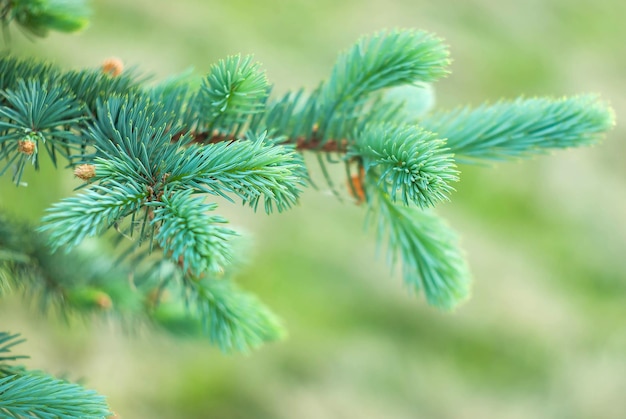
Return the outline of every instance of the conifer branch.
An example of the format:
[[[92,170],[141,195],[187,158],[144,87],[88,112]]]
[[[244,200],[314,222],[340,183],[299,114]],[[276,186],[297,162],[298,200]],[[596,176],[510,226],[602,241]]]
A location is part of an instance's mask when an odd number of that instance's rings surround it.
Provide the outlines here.
[[[379,243],[388,242],[388,261],[393,267],[400,256],[402,262],[402,270],[405,283],[416,291],[423,290],[427,300],[432,305],[447,309],[453,308],[469,296],[470,281],[469,268],[460,248],[456,234],[438,217],[431,212],[394,203],[388,194],[381,188],[371,186],[367,189],[371,197],[368,216],[376,227]]]
[[[0,54],[0,91],[13,90],[18,88],[20,80],[37,80],[44,84],[49,84],[61,75],[61,70],[49,62],[45,62],[31,58],[25,58],[13,56],[6,51]]]
[[[134,99],[146,94],[143,87],[147,77],[140,75],[134,68],[126,69],[121,73],[114,76],[102,68],[95,68],[93,69],[71,70],[60,74],[55,82],[61,85],[65,85],[84,105],[90,112],[95,113],[99,101],[105,101],[112,98],[119,97],[125,97]]]
[[[48,231],[50,245],[53,250],[62,248],[67,251],[76,246],[87,237],[92,237],[100,234],[103,230],[112,226],[121,219],[138,211],[149,195],[149,190],[130,184],[122,184],[112,180],[107,182],[105,186],[99,185],[93,185],[88,189],[74,197],[70,197],[52,206],[42,220],[43,224],[39,231]]]
[[[332,127],[335,114],[345,117],[346,109],[341,109],[359,104],[367,95],[382,89],[402,85],[434,81],[446,75],[449,62],[447,47],[437,38],[426,32],[408,31],[393,31],[388,33],[382,32],[362,39],[348,51],[339,56],[328,81],[321,86],[319,94],[320,127],[324,140],[330,134],[338,131],[336,127]]]
[[[232,132],[233,128],[245,123],[248,117],[264,110],[265,102],[269,93],[269,85],[264,72],[260,71],[258,63],[253,63],[251,56],[242,57],[238,55],[229,57],[212,66],[208,74],[204,80],[197,99],[199,106],[200,123],[210,131],[214,130]]]
[[[190,281],[185,284],[188,292],[188,301],[194,312],[198,313],[202,323],[202,327],[211,342],[225,352],[239,351],[246,352],[259,346],[264,343],[280,339],[285,333],[283,328],[276,316],[263,305],[253,296],[239,290],[229,281],[225,279],[214,280]]]
[[[182,266],[184,272],[189,271],[194,277],[202,277],[205,272],[213,274],[223,273],[232,262],[232,250],[228,240],[237,232],[219,225],[228,222],[224,218],[217,216],[207,216],[207,213],[212,211],[218,206],[214,204],[206,205],[201,198],[191,198],[192,190],[176,193],[169,197],[165,195],[154,211],[154,218],[151,222],[157,229],[156,239],[162,249],[171,256],[174,262],[179,262]]]
[[[424,128],[437,133],[441,138],[447,138],[447,146],[463,161],[473,161],[481,159],[500,160],[527,156],[555,149],[589,145],[597,142],[615,124],[613,110],[593,95],[587,95],[555,100],[546,98],[526,99],[499,102],[493,105],[483,105],[475,109],[462,108],[449,112],[441,112],[428,116],[419,123]]]
[[[189,147],[181,154],[180,163],[168,169],[168,184],[188,185],[197,191],[223,196],[230,200],[228,194],[234,194],[255,209],[263,197],[265,212],[270,213],[275,209],[282,211],[296,204],[301,188],[305,186],[306,172],[301,155],[296,154],[293,147],[277,145],[266,138],[264,133],[257,137],[242,141],[230,142],[223,141],[209,144],[202,147]]]
[[[187,72],[155,85],[114,59],[98,69],[64,71],[43,62],[0,55],[0,158],[6,160],[2,173],[13,167],[17,184],[28,162],[38,168],[40,152],[44,147],[55,164],[58,156],[65,158],[84,184],[79,192],[50,208],[37,234],[24,233],[24,237],[36,237],[28,246],[0,237],[0,288],[32,288],[45,301],[81,312],[102,308],[160,325],[203,332],[223,350],[247,350],[281,335],[279,322],[265,307],[226,280],[234,255],[231,240],[235,234],[214,211],[217,205],[205,202],[206,194],[239,200],[255,209],[262,205],[267,213],[286,210],[297,204],[301,191],[310,180],[301,152],[315,152],[328,183],[335,190],[325,164],[344,164],[350,192],[359,203],[367,202],[369,216],[377,230],[379,242],[388,242],[390,262],[402,259],[404,280],[412,289],[424,291],[428,303],[450,309],[468,294],[469,274],[455,235],[438,217],[424,209],[448,199],[459,176],[455,163],[480,159],[492,160],[526,156],[543,150],[595,143],[613,124],[611,109],[591,95],[564,99],[525,99],[427,115],[408,106],[388,89],[403,86],[406,91],[447,75],[448,49],[442,41],[425,32],[398,30],[368,36],[340,55],[328,78],[309,94],[302,89],[276,98],[268,97],[271,87],[259,65],[249,57],[232,56],[215,64],[195,88]],[[71,28],[72,18],[59,17],[60,6],[83,2],[43,1],[48,6],[59,6],[54,13],[26,8],[38,2],[23,0],[23,14],[16,13],[15,3],[0,2],[0,19],[4,25],[15,21],[37,35],[46,33],[42,28]],[[120,268],[106,281],[107,256],[91,257],[92,267],[69,272],[66,263],[84,238],[103,234],[115,229]],[[53,255],[43,241],[48,240],[52,249],[62,248],[70,253]]]
[[[20,359],[28,358],[27,356],[19,355],[9,355],[12,347],[24,342],[26,339],[19,339],[20,334],[12,334],[5,332],[0,332],[0,363],[3,363],[7,361],[12,361]]]
[[[20,336],[4,332],[0,332],[0,413],[5,417],[18,419],[29,418],[47,419],[52,418],[72,418],[103,419],[113,414],[109,410],[104,397],[92,390],[86,389],[79,385],[67,382],[37,371],[29,371],[23,368],[9,365],[5,362],[24,358],[23,356],[1,355],[10,352],[11,348],[24,341],[16,339]]]
[[[94,391],[85,389],[81,386],[57,379],[47,375],[28,374],[24,375],[10,375],[0,378],[0,412],[10,418],[20,419],[25,418],[38,418],[42,419],[60,417],[94,419],[103,419],[112,415],[107,406],[104,397]]]
[[[62,138],[70,134],[58,129],[59,126],[64,126],[78,123],[82,120],[80,104],[75,101],[73,95],[58,85],[50,86],[38,80],[30,80],[26,81],[19,79],[16,90],[10,89],[0,92],[7,105],[0,107],[0,116],[5,118],[10,122],[4,122],[1,127],[7,129],[11,128],[41,132],[49,130],[52,137],[60,136]]]
[[[448,199],[448,195],[453,189],[450,183],[458,181],[458,172],[455,167],[452,154],[446,154],[445,141],[437,139],[435,134],[420,129],[414,126],[397,126],[389,124],[380,124],[367,127],[359,137],[348,156],[362,159],[365,172],[372,178],[378,179],[377,185],[388,194],[393,203],[400,199],[407,206],[412,202],[422,208],[433,206],[437,203]]]
[[[79,150],[84,141],[75,129],[66,128],[72,126],[79,127],[83,120],[80,105],[69,91],[61,86],[43,84],[38,80],[18,80],[15,90],[11,89],[0,92],[4,105],[0,105],[0,159],[6,159],[7,163],[0,171],[2,174],[17,161],[17,168],[14,173],[13,180],[16,184],[20,184],[22,174],[25,164],[30,160],[37,170],[39,166],[39,150],[43,148],[47,151],[52,161],[56,166],[58,153],[68,159],[71,150]]]
[[[3,280],[3,291],[23,294],[29,301],[37,302],[43,310],[57,309],[64,317],[71,313],[105,312],[112,308],[118,313],[123,315],[130,311],[138,312],[136,303],[144,297],[131,289],[128,279],[132,272],[130,267],[116,264],[101,252],[80,248],[70,252],[53,254],[47,243],[47,237],[26,224],[0,214],[0,276]],[[139,277],[140,273],[136,271],[135,276]]]

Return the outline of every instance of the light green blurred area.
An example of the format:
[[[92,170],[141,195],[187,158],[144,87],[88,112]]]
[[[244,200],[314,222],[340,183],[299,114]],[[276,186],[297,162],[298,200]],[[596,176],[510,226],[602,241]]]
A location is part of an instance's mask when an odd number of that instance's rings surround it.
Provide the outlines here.
[[[383,257],[377,256],[373,232],[363,230],[364,209],[337,201],[325,187],[305,192],[301,206],[285,214],[268,216],[223,203],[219,211],[248,234],[253,242],[251,259],[238,278],[243,287],[256,293],[284,319],[290,337],[248,356],[225,356],[203,342],[181,341],[158,333],[129,333],[115,323],[65,325],[40,315],[32,304],[6,299],[0,307],[1,329],[23,333],[29,340],[21,349],[32,356],[28,366],[84,379],[88,385],[109,396],[111,406],[123,418],[362,418],[623,418],[626,374],[626,130],[619,125],[626,120],[626,25],[626,1],[610,0],[344,1],[130,1],[95,1],[92,27],[77,36],[55,35],[34,44],[14,33],[12,51],[51,59],[66,67],[97,66],[103,59],[115,55],[160,79],[192,66],[202,73],[216,60],[232,53],[254,53],[279,91],[317,84],[329,71],[339,50],[349,47],[358,37],[383,28],[412,27],[434,31],[451,45],[453,74],[435,86],[439,106],[448,107],[525,96],[597,92],[615,108],[618,126],[601,145],[490,167],[461,167],[463,177],[451,202],[438,208],[460,234],[474,275],[473,297],[451,314],[428,307],[421,295],[409,295],[397,273],[390,275]],[[45,208],[79,184],[63,171],[57,185],[50,186],[51,168],[40,175],[27,171],[28,188],[16,188],[3,178],[0,205],[37,220]]]

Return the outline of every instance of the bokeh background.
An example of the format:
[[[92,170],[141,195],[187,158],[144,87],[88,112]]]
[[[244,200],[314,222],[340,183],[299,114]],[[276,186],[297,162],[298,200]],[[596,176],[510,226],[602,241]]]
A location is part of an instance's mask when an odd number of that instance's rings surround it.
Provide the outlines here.
[[[290,336],[247,356],[226,356],[202,341],[179,340],[157,333],[128,334],[119,324],[105,322],[64,324],[41,315],[31,303],[9,298],[0,302],[0,329],[20,332],[29,340],[20,349],[32,356],[27,366],[79,379],[106,395],[121,418],[276,418],[280,419],[381,418],[626,418],[626,148],[621,122],[626,120],[626,2],[619,0],[468,0],[464,1],[390,0],[307,1],[271,0],[133,0],[95,0],[92,27],[77,36],[55,35],[34,43],[14,32],[12,49],[15,53],[49,58],[67,68],[94,66],[114,55],[160,79],[191,67],[202,73],[217,59],[233,53],[254,53],[279,91],[302,86],[313,87],[328,73],[338,52],[350,46],[358,37],[384,28],[411,27],[433,31],[448,41],[454,61],[451,76],[436,84],[437,105],[445,108],[513,97],[543,95],[557,96],[596,92],[615,107],[618,126],[600,146],[559,152],[529,160],[479,167],[465,166],[451,202],[437,209],[461,235],[474,277],[473,297],[451,314],[427,306],[422,296],[412,296],[377,254],[373,233],[364,229],[363,208],[339,202],[325,189],[306,191],[300,207],[281,215],[264,216],[230,204],[219,209],[253,240],[250,260],[237,279],[243,287],[256,293],[285,320]],[[43,177],[27,172],[28,188],[17,189],[3,178],[0,205],[37,221],[45,208],[79,184],[69,174],[47,171]],[[51,187],[49,176],[58,176],[59,182]]]

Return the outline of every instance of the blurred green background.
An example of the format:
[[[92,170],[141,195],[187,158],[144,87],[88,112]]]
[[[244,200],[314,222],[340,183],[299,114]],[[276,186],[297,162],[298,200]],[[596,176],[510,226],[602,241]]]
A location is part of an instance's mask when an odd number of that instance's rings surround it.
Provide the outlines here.
[[[1,329],[22,333],[29,340],[20,349],[32,356],[27,366],[75,378],[109,396],[111,406],[123,418],[362,418],[625,418],[626,346],[626,130],[619,125],[626,120],[626,2],[618,0],[474,0],[468,1],[386,0],[314,1],[95,0],[92,27],[77,36],[58,35],[33,43],[14,32],[12,50],[19,54],[46,57],[66,67],[97,66],[104,58],[115,56],[161,78],[192,66],[202,73],[215,61],[231,53],[254,53],[279,91],[302,86],[312,87],[328,73],[339,50],[349,47],[359,36],[384,28],[413,27],[433,31],[449,42],[453,59],[452,75],[436,85],[438,106],[448,107],[523,96],[597,92],[615,107],[618,125],[601,145],[492,167],[462,167],[462,179],[451,202],[438,208],[461,235],[474,277],[473,297],[451,314],[428,307],[421,296],[409,295],[398,274],[390,274],[382,257],[377,257],[373,234],[363,229],[363,208],[339,202],[324,188],[307,190],[298,209],[270,217],[228,204],[219,209],[253,240],[252,255],[237,281],[254,292],[283,318],[291,335],[248,356],[225,356],[204,342],[182,341],[157,333],[126,333],[120,325],[106,322],[62,324],[38,314],[32,303],[6,298],[0,306]],[[69,173],[60,173],[57,187],[30,171],[25,175],[30,187],[17,189],[3,178],[0,205],[37,220],[46,208],[79,184]]]

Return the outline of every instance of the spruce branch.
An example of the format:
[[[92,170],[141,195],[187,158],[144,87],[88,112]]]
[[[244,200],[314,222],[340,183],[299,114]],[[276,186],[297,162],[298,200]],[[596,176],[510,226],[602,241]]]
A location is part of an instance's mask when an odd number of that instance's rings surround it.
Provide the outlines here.
[[[142,84],[146,82],[146,77],[141,75],[133,68],[125,69],[119,74],[106,71],[102,68],[91,68],[93,69],[72,70],[61,73],[58,77],[58,83],[66,86],[91,112],[95,112],[98,101],[104,101],[110,98],[118,96],[136,97],[145,94]]]
[[[426,32],[405,30],[401,31],[380,32],[372,36],[363,38],[349,50],[339,56],[328,81],[322,85],[319,94],[320,129],[325,139],[335,113],[346,114],[346,109],[359,103],[368,95],[379,90],[396,86],[435,81],[448,73],[449,55],[448,49],[441,40]]]
[[[17,88],[20,80],[37,80],[44,84],[49,84],[58,78],[61,72],[56,66],[50,63],[32,58],[28,58],[18,57],[11,55],[7,52],[0,53],[0,91],[12,90]],[[4,99],[1,97],[0,102]]]
[[[450,309],[468,294],[469,274],[455,235],[444,222],[425,209],[449,198],[459,174],[454,162],[519,157],[550,149],[594,143],[613,123],[610,107],[590,95],[565,99],[525,99],[423,116],[427,106],[433,103],[428,91],[413,103],[406,98],[411,92],[447,74],[448,50],[441,40],[425,32],[399,30],[367,36],[339,56],[329,78],[308,94],[303,89],[270,99],[270,87],[260,66],[249,57],[232,56],[215,64],[204,78],[194,81],[187,72],[155,86],[117,60],[107,60],[101,68],[67,71],[36,61],[0,55],[0,157],[6,160],[4,171],[14,167],[17,183],[27,162],[38,164],[39,152],[44,146],[55,164],[57,154],[67,158],[76,176],[85,181],[77,195],[54,205],[43,219],[36,245],[21,247],[0,235],[0,290],[32,288],[47,301],[83,312],[94,308],[151,320],[163,327],[204,328],[210,340],[224,350],[246,350],[281,335],[278,321],[259,303],[224,279],[235,256],[230,239],[236,234],[224,225],[226,220],[212,213],[217,205],[205,202],[206,194],[240,200],[256,210],[262,204],[267,213],[286,210],[297,204],[302,189],[310,181],[302,152],[315,152],[329,185],[336,192],[325,164],[344,164],[350,192],[358,203],[368,203],[368,215],[377,229],[379,242],[388,242],[390,262],[402,260],[404,280],[413,290],[422,290],[432,305]],[[98,235],[115,228],[120,270],[107,274],[108,257],[91,258],[93,267],[70,272],[68,265],[83,238]],[[14,19],[7,2],[1,2],[0,18],[4,24]],[[53,255],[42,243],[49,239],[52,249],[63,248],[70,253]],[[23,0],[19,4],[61,4],[50,0]]]
[[[49,239],[54,250],[63,246],[67,251],[88,236],[99,234],[111,227],[119,228],[125,219],[131,219],[121,234],[132,236],[134,230],[141,229],[139,240],[129,250],[136,251],[147,238],[151,244],[148,253],[139,251],[142,261],[153,250],[153,237],[165,257],[180,265],[184,273],[199,278],[226,270],[232,258],[228,238],[235,232],[218,225],[227,221],[220,217],[207,215],[216,205],[204,205],[201,198],[193,198],[192,194],[209,192],[223,196],[235,194],[255,208],[263,198],[267,213],[275,207],[280,211],[296,203],[306,173],[301,158],[292,147],[276,145],[262,134],[252,140],[206,145],[191,144],[185,135],[172,142],[171,132],[178,132],[172,114],[146,96],[130,97],[115,97],[97,103],[95,121],[90,124],[89,132],[96,148],[92,164],[77,165],[76,172],[92,183],[76,196],[53,206],[43,220],[42,231],[50,231]],[[76,298],[94,295],[89,288],[70,295]],[[143,212],[143,222],[134,222]],[[87,162],[91,156],[86,154],[80,157]]]
[[[0,115],[13,123],[3,123],[0,127],[28,130],[39,132],[50,130],[51,137],[59,136],[62,138],[67,136],[66,131],[57,130],[59,126],[76,124],[82,120],[81,108],[72,95],[61,86],[57,85],[50,86],[38,80],[30,80],[18,80],[17,89],[8,89],[0,92],[7,105],[0,108]]]
[[[41,419],[56,418],[70,418],[103,419],[112,415],[103,397],[94,391],[86,389],[79,385],[71,383],[43,374],[26,374],[24,375],[9,375],[0,379],[0,410],[6,417],[19,419],[26,418],[37,418]]]
[[[177,121],[182,128],[182,130],[172,136],[172,141],[178,141],[184,135],[191,135],[198,132],[200,115],[198,111],[197,94],[193,86],[200,83],[193,74],[189,70],[181,74],[173,76],[169,78],[149,89],[147,93],[152,101],[160,104],[171,113],[173,120]],[[206,129],[202,132],[206,135]]]
[[[66,252],[76,246],[86,238],[98,235],[106,228],[110,227],[123,218],[139,211],[144,202],[149,195],[149,191],[144,188],[131,184],[122,184],[111,179],[105,186],[99,185],[94,185],[76,196],[67,198],[52,206],[42,220],[43,224],[39,230],[49,232],[49,241],[52,249],[56,250],[62,247]]]
[[[448,74],[449,56],[448,50],[441,40],[426,32],[407,30],[402,31],[380,32],[372,36],[362,38],[349,50],[339,56],[328,81],[324,84],[320,94],[324,106],[333,108],[346,101],[356,102],[364,96],[375,91],[390,87],[421,82],[432,82]]]
[[[24,166],[29,160],[34,165],[35,169],[39,169],[39,149],[44,148],[48,153],[52,161],[56,166],[58,153],[69,160],[70,150],[78,150],[85,142],[76,131],[66,128],[70,126],[79,126],[83,120],[80,105],[69,91],[62,86],[42,84],[39,80],[31,80],[27,81],[19,80],[15,89],[0,91],[4,105],[0,105],[0,158],[6,159],[7,163],[0,171],[1,174],[16,163],[13,180],[16,184],[20,184]]]
[[[175,265],[171,262],[169,270],[164,268],[167,260],[152,261],[141,254],[134,254],[132,258],[124,257],[113,258],[99,247],[79,247],[69,251],[53,253],[48,244],[48,237],[25,223],[17,221],[0,213],[0,293],[22,294],[25,299],[38,305],[45,314],[59,314],[67,321],[75,320],[76,316],[99,315],[115,317],[129,325],[134,325],[151,319],[151,312],[159,300],[152,294],[172,277]]]
[[[150,223],[159,230],[155,237],[159,245],[166,253],[171,254],[171,259],[176,263],[180,263],[184,271],[189,271],[192,276],[201,277],[206,272],[213,274],[222,274],[231,263],[232,257],[232,251],[229,240],[236,232],[221,225],[228,222],[224,218],[216,215],[208,216],[207,213],[216,209],[216,204],[204,204],[202,198],[193,198],[191,189],[183,192],[176,193],[169,197],[165,195],[154,211],[154,218]]]
[[[259,346],[264,343],[280,339],[284,334],[284,330],[278,318],[253,296],[240,290],[230,281],[226,279],[207,279],[209,280],[196,281],[190,280],[186,282],[187,300],[193,314],[197,315],[201,321],[203,329],[212,343],[216,345],[224,352],[230,352],[235,351],[246,352]]]
[[[10,352],[13,346],[23,342],[24,340],[16,340],[20,335],[0,332],[0,412],[3,417],[20,419],[27,418],[49,419],[56,418],[72,418],[103,419],[111,415],[104,397],[92,390],[88,390],[81,386],[51,376],[38,371],[29,371],[21,367],[17,367],[7,364],[7,361],[13,361],[27,357],[16,355],[1,355]]]
[[[235,55],[219,61],[212,66],[204,80],[197,98],[199,105],[199,113],[201,124],[208,127],[208,131],[216,130],[229,132],[233,131],[233,127],[244,123],[249,116],[263,111],[266,99],[269,93],[269,85],[264,72],[259,69],[259,63],[252,63],[252,56]]]
[[[173,127],[172,115],[143,95],[132,97],[120,97],[114,96],[105,102],[97,101],[97,118],[90,125],[88,130],[96,148],[96,154],[82,154],[80,161],[94,161],[94,175],[90,180],[105,186],[110,182],[128,186],[134,190],[146,190],[146,200],[158,200],[164,193],[170,169],[180,164],[180,148],[187,142],[184,138],[177,142],[173,142],[169,131]]]
[[[395,203],[384,190],[375,186],[371,186],[366,190],[374,197],[369,203],[369,217],[375,225],[379,243],[388,242],[388,260],[392,266],[396,264],[399,255],[402,261],[402,269],[405,283],[416,291],[423,290],[429,303],[440,308],[450,309],[469,296],[470,281],[469,268],[460,248],[456,234],[438,217],[428,211]],[[371,180],[369,186],[375,181]]]
[[[0,364],[3,364],[7,361],[11,361],[28,358],[27,356],[19,355],[9,355],[11,348],[25,341],[25,339],[19,339],[20,335],[18,334],[11,334],[7,332],[0,332]]]
[[[195,191],[219,195],[232,200],[227,194],[234,194],[256,210],[263,197],[265,212],[270,213],[276,208],[279,212],[287,209],[296,204],[307,175],[302,158],[291,146],[280,146],[269,140],[264,132],[255,138],[251,135],[249,140],[212,143],[201,147],[191,146],[182,152],[179,163],[168,168],[168,184],[190,185]]]
[[[300,138],[305,139],[316,134],[320,125],[317,122],[319,88],[309,94],[304,89],[300,89],[294,92],[288,92],[279,98],[270,98],[267,103],[266,109],[264,113],[255,115],[250,124],[251,130],[258,131],[262,129],[267,129],[273,135],[281,135],[292,141],[285,141],[293,144],[295,138]]]
[[[74,314],[115,314],[121,318],[134,317],[139,319],[147,317],[142,306],[145,292],[137,287],[136,283],[142,280],[144,274],[138,265],[115,263],[113,259],[100,249],[80,247],[70,251],[53,253],[48,244],[48,238],[28,224],[0,214],[0,277],[4,283],[0,287],[4,293],[21,294],[25,299],[38,305],[43,312],[49,314],[56,312],[69,321]],[[128,280],[135,277],[135,284]]]
[[[171,279],[163,289],[162,297],[148,314],[153,323],[174,334],[186,336],[203,336],[226,353],[239,352],[247,352],[265,343],[280,339],[286,334],[278,318],[254,296],[240,290],[227,276],[221,275],[216,276],[204,275],[200,278],[183,269],[182,264],[178,264],[170,266],[175,270],[167,269],[165,275]]]
[[[96,106],[96,117],[89,126],[88,131],[98,152],[95,156],[108,158],[109,156],[127,161],[134,166],[139,174],[151,179],[162,175],[161,166],[168,156],[170,160],[180,145],[172,144],[170,130],[178,131],[177,127],[172,127],[173,121],[170,113],[160,105],[153,102],[145,94],[119,96],[113,95],[103,101],[97,99]],[[87,155],[84,159],[88,159],[92,156]]]
[[[397,126],[389,124],[377,124],[366,128],[358,137],[356,143],[348,154],[349,158],[357,157],[362,159],[364,170],[370,177],[378,179],[377,185],[388,194],[393,203],[400,199],[405,206],[412,202],[422,208],[430,207],[441,201],[446,200],[453,189],[450,183],[458,181],[458,174],[451,154],[446,153],[445,142],[432,133],[413,126]]]
[[[544,152],[549,149],[555,149],[589,145],[597,142],[615,125],[614,114],[611,108],[594,95],[584,95],[554,100],[549,98],[519,99],[512,101],[502,101],[492,105],[483,105],[475,109],[463,108],[448,112],[438,112],[424,118],[420,123],[424,128],[436,133],[442,138],[447,138],[447,145],[459,160],[470,162],[483,159],[490,160],[502,160],[527,156]]]

